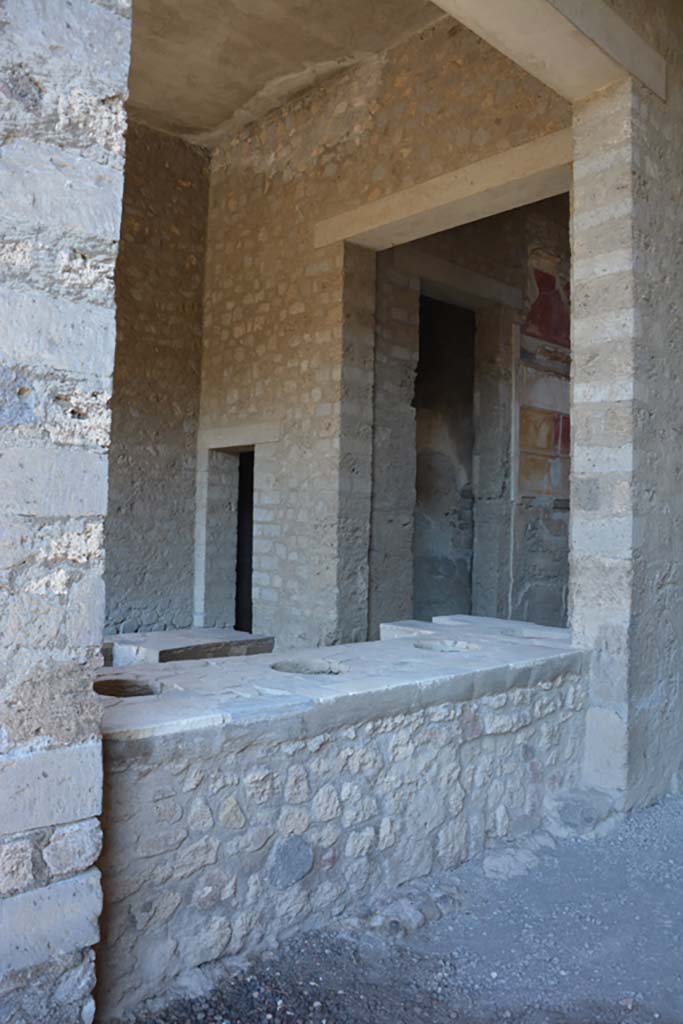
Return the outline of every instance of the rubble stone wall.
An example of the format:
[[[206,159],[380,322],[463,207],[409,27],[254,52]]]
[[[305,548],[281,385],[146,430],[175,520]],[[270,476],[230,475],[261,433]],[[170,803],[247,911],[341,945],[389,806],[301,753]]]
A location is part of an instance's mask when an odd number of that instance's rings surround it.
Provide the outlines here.
[[[481,852],[488,841],[535,829],[542,823],[545,797],[577,782],[583,733],[583,654],[539,668],[534,682],[523,669],[507,691],[463,702],[431,705],[390,714],[385,701],[379,716],[354,723],[350,707],[343,723],[322,732],[304,715],[261,721],[251,726],[229,725],[130,740],[106,738],[105,848],[101,864],[105,897],[102,944],[98,956],[98,1008],[107,1020],[157,997],[169,999],[174,982],[187,970],[221,958],[234,958],[267,949],[295,932],[354,914],[366,914],[399,884],[457,865]]]

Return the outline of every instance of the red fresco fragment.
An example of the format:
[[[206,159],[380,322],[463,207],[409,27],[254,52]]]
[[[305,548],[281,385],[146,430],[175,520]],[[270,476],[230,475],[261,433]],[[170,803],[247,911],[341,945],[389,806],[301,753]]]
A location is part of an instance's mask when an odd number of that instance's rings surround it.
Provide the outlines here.
[[[570,348],[570,318],[568,304],[558,286],[556,278],[553,274],[535,267],[533,271],[538,293],[530,308],[524,330],[525,334],[548,341]]]
[[[554,415],[553,428],[553,449],[561,454],[569,454],[570,448],[570,416],[557,413]]]
[[[570,454],[570,417],[567,415],[563,415],[562,420],[560,439],[560,450],[562,454]]]

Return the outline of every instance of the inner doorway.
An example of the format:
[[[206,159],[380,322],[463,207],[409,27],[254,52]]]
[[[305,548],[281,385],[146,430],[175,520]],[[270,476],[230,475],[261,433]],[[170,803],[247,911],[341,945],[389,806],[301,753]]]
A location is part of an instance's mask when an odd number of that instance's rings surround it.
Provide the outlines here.
[[[419,354],[414,395],[416,442],[416,499],[413,542],[413,613],[415,618],[427,621],[435,615],[472,613],[472,565],[474,540],[473,463],[474,433],[474,370],[475,316],[473,311],[422,295],[420,302]]]
[[[237,527],[237,540],[235,590],[235,629],[251,633],[253,616],[252,606],[254,492],[254,449],[239,452]]]
[[[200,491],[199,505],[201,529],[198,542],[204,555],[198,571],[201,604],[196,624],[206,627],[233,628],[247,632],[252,632],[253,612],[252,608],[255,451],[253,447],[211,449],[207,452],[205,498]]]

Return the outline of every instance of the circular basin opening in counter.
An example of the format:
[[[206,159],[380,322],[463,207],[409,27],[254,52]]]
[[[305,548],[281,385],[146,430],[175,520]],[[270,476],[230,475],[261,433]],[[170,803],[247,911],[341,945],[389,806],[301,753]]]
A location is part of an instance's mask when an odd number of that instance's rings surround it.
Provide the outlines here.
[[[111,679],[96,679],[93,685],[94,690],[98,695],[120,698],[146,696],[155,695],[154,689],[148,684],[137,681],[117,678]]]
[[[274,671],[294,674],[313,675],[340,675],[347,671],[347,666],[342,662],[326,659],[290,659],[273,663],[271,667]]]
[[[477,651],[481,649],[479,644],[471,643],[464,641],[439,638],[425,638],[415,642],[413,647],[423,650],[448,653]]]

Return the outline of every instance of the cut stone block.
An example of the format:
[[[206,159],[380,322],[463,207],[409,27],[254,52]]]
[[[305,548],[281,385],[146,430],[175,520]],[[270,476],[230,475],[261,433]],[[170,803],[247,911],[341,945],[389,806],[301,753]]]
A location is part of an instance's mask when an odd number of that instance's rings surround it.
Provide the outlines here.
[[[123,633],[104,637],[103,652],[106,665],[120,667],[141,662],[154,663],[239,656],[273,652],[274,640],[273,636],[258,635],[227,628],[190,628],[186,629],[157,631],[145,633]]]
[[[97,742],[0,757],[0,837],[55,825],[65,824],[94,817],[101,813],[102,773],[102,756],[101,743]]]
[[[98,920],[102,907],[99,871],[91,870],[86,873],[4,899],[0,904],[0,961],[3,973],[34,966],[95,943],[99,937]]]

